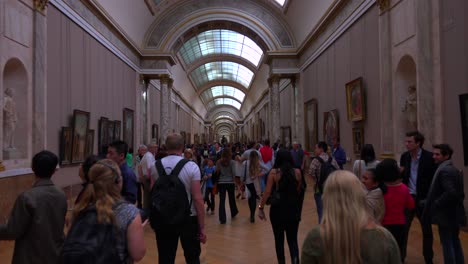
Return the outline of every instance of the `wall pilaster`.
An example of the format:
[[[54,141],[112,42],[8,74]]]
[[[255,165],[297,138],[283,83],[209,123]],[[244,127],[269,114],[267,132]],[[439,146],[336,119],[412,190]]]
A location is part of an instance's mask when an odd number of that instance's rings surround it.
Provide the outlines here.
[[[271,105],[270,103],[271,111],[271,133],[271,140],[273,143],[279,140],[280,138],[280,96],[279,85],[280,77],[277,75],[273,75],[268,79],[269,85],[270,99]]]
[[[47,128],[46,124],[47,96],[47,45],[47,24],[46,9],[48,2],[47,0],[40,1],[38,0],[34,0],[33,27],[33,97],[32,142],[32,154],[47,148]]]
[[[393,112],[392,72],[392,58],[391,27],[391,19],[388,5],[388,1],[379,1],[381,13],[379,19],[379,34],[380,56],[380,110],[381,116],[380,120],[381,134],[381,140],[380,144],[381,154],[382,157],[393,157],[394,149]]]
[[[160,102],[161,108],[161,143],[165,142],[166,138],[170,131],[169,125],[170,119],[170,112],[171,92],[172,88],[173,80],[168,77],[170,76],[164,76],[160,79],[161,85],[161,104]]]

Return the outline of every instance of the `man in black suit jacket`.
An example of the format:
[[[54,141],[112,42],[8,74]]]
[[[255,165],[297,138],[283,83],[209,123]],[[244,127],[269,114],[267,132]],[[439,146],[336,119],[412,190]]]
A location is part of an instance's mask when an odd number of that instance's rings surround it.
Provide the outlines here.
[[[428,193],[436,168],[432,153],[422,148],[425,139],[423,135],[418,131],[406,133],[405,144],[408,151],[402,154],[400,160],[400,165],[402,173],[403,183],[407,185],[411,194],[415,200],[415,210],[408,212],[407,217],[407,226],[405,242],[403,248],[405,252],[401,252],[402,258],[403,260],[406,256],[406,248],[409,230],[415,213],[421,224],[423,236],[423,254],[426,264],[432,263],[433,255],[433,248],[432,250],[433,238],[431,223],[425,223],[421,222],[421,217],[424,207],[424,203]]]
[[[453,263],[455,264],[464,263],[463,251],[459,237],[460,226],[466,225],[466,219],[465,210],[463,204],[464,196],[464,188],[462,175],[453,164],[451,158],[453,151],[451,147],[447,144],[433,145],[433,158],[439,166],[436,171],[430,188],[427,197],[424,210],[422,217],[422,221],[437,224],[441,243],[443,248],[444,259],[444,263]]]

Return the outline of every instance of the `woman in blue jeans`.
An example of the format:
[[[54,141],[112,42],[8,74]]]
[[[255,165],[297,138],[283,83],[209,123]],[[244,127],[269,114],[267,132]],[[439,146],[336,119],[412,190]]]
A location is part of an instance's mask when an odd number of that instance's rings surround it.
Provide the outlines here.
[[[220,199],[219,212],[219,220],[221,224],[226,224],[226,212],[225,208],[226,192],[228,193],[229,199],[229,203],[231,214],[231,219],[235,217],[238,213],[235,196],[235,179],[234,181],[235,173],[235,161],[231,159],[231,153],[230,149],[225,148],[222,152],[221,157],[217,162],[216,167],[216,172],[219,173],[219,178],[217,182],[219,195]]]
[[[270,195],[272,195],[270,213],[270,218],[273,230],[275,241],[275,245],[278,263],[285,263],[284,242],[284,233],[286,233],[287,240],[290,252],[291,260],[293,264],[299,263],[299,254],[297,238],[298,229],[300,218],[300,208],[301,174],[300,169],[293,169],[293,160],[290,152],[285,150],[280,150],[277,154],[274,166],[269,174],[265,191],[259,206],[259,218],[266,221],[264,206]]]

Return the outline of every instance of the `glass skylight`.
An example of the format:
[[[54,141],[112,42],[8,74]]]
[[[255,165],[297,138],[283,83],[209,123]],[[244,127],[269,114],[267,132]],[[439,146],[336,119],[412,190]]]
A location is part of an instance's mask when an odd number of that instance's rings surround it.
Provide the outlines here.
[[[200,87],[206,83],[213,80],[231,80],[239,83],[248,89],[253,78],[254,73],[243,65],[234,62],[224,61],[216,61],[204,64],[192,71],[190,75],[194,81],[196,86]]]
[[[224,111],[220,111],[213,115],[213,120],[216,120],[222,118],[228,118],[234,120],[236,120],[236,118],[232,113]]]
[[[204,56],[215,54],[229,54],[239,56],[249,61],[257,67],[263,54],[262,49],[251,39],[241,34],[231,30],[221,29],[216,29],[203,32],[185,42],[179,51],[180,56],[182,57],[186,65],[191,63]]]
[[[285,2],[285,0],[275,0],[279,5],[283,6]]]
[[[242,91],[234,87],[230,86],[216,86],[204,91],[201,95],[202,99],[205,103],[211,100],[216,97],[223,96],[228,96],[232,97],[236,99],[242,103],[244,99],[245,95]]]
[[[237,101],[230,98],[218,98],[211,101],[207,104],[207,109],[209,110],[214,107],[220,105],[230,105],[234,107],[239,110],[240,110],[241,104]]]

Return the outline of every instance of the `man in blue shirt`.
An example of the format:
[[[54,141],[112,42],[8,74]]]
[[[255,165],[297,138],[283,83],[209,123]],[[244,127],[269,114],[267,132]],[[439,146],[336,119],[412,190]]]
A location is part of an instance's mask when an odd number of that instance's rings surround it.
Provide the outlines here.
[[[333,140],[332,156],[336,161],[337,162],[340,169],[343,169],[343,166],[346,162],[346,154],[343,148],[341,147],[340,142],[340,138],[338,137],[334,137]]]
[[[120,168],[123,182],[122,181],[122,186],[121,195],[125,200],[132,204],[135,204],[137,197],[137,187],[136,176],[133,170],[128,166],[125,158],[128,151],[128,145],[124,141],[115,141],[109,145],[107,153],[107,158],[112,160],[118,164]]]

